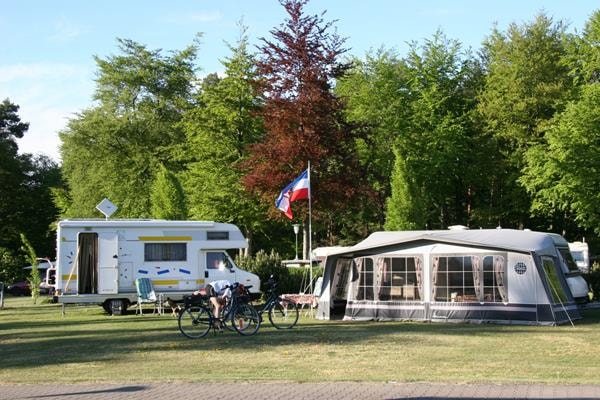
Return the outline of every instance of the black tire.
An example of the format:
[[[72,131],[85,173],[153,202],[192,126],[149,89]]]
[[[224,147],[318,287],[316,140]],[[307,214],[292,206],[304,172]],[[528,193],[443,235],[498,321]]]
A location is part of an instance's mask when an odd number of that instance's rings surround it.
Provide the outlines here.
[[[178,320],[178,325],[180,330],[183,335],[191,339],[195,339],[203,337],[208,333],[212,325],[213,319],[210,312],[204,306],[190,306],[185,308],[179,313]]]
[[[261,320],[259,315],[255,308],[248,304],[244,303],[236,305],[232,313],[230,321],[231,324],[239,334],[247,336],[254,335],[258,330],[260,328]]]
[[[102,303],[102,307],[108,315],[125,315],[130,304],[128,299],[107,299]]]
[[[290,300],[284,299],[278,299],[270,309],[268,314],[269,320],[274,327],[278,329],[289,329],[295,326],[299,318],[299,312],[297,304]]]
[[[111,300],[106,300],[102,303],[102,307],[104,310],[108,315],[112,315],[112,311],[111,304],[110,305]]]

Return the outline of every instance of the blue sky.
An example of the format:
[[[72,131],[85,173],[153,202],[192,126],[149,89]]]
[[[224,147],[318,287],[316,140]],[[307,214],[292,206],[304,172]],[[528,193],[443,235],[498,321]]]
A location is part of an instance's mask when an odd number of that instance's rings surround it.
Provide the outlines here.
[[[68,119],[91,104],[96,67],[93,56],[104,58],[118,53],[116,38],[127,38],[146,45],[149,49],[180,50],[191,44],[197,32],[203,32],[203,37],[197,64],[206,73],[222,71],[219,61],[229,54],[224,42],[234,43],[239,36],[238,21],[243,18],[252,42],[257,43],[260,37],[270,37],[269,31],[283,22],[286,13],[276,0],[169,0],[108,0],[98,1],[76,0],[24,0],[14,1],[4,0],[0,13],[0,100],[6,98],[20,106],[19,114],[22,120],[30,123],[30,130],[19,142],[20,152],[43,153],[59,161],[57,132],[65,127]],[[593,12],[600,8],[600,2],[585,0],[498,0],[494,1],[456,0],[425,0],[409,2],[397,0],[313,0],[306,6],[310,14],[325,12],[325,21],[338,20],[335,24],[340,35],[348,38],[349,54],[361,57],[371,48],[395,48],[402,55],[410,41],[422,42],[440,29],[450,38],[476,50],[495,24],[504,31],[511,22],[531,22],[541,10],[554,19],[568,23],[571,31],[581,32]]]

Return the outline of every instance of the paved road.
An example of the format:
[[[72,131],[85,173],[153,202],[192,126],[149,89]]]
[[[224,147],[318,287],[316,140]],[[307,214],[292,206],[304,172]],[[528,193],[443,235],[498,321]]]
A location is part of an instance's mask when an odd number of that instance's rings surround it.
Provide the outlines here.
[[[0,400],[41,399],[96,400],[112,400],[129,399],[151,400],[174,399],[178,400],[207,399],[223,400],[268,399],[361,399],[408,399],[417,400],[466,399],[471,400],[494,399],[579,399],[583,400],[600,399],[600,385],[559,386],[551,385],[442,385],[419,383],[350,383],[346,382],[334,383],[230,383],[226,384],[206,383],[165,384],[161,383],[137,384],[14,385],[0,384]]]

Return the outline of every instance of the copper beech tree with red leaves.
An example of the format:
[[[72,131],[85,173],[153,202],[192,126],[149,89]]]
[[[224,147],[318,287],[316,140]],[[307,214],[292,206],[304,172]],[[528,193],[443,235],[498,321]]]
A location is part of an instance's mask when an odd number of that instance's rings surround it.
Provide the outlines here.
[[[334,33],[330,33],[333,23],[324,23],[321,15],[304,16],[303,10],[307,0],[281,0],[281,4],[290,15],[280,27],[271,31],[272,41],[261,37],[260,55],[257,67],[261,79],[258,85],[258,91],[263,101],[262,115],[266,131],[263,140],[251,147],[244,182],[246,188],[262,197],[265,201],[273,202],[281,189],[307,168],[307,161],[311,161],[311,175],[313,220],[325,220],[347,209],[360,194],[362,186],[355,146],[355,133],[351,126],[344,121],[342,103],[332,92],[333,83],[347,70],[348,65],[339,61],[340,57],[346,50],[343,46],[345,40]],[[294,202],[293,207],[296,218],[304,219],[306,215],[306,202]],[[273,216],[283,215],[272,207]]]

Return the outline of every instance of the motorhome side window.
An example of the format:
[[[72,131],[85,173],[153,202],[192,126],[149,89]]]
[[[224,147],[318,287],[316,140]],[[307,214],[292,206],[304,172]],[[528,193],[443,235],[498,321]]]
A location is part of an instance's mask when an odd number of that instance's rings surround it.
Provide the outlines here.
[[[231,263],[229,258],[225,252],[220,251],[218,252],[206,252],[206,269],[217,269],[222,270],[227,269],[231,269],[232,267]]]
[[[144,243],[144,258],[145,262],[170,261],[187,261],[187,248],[186,243]]]
[[[229,240],[229,232],[227,231],[208,231],[207,234],[207,240]]]

